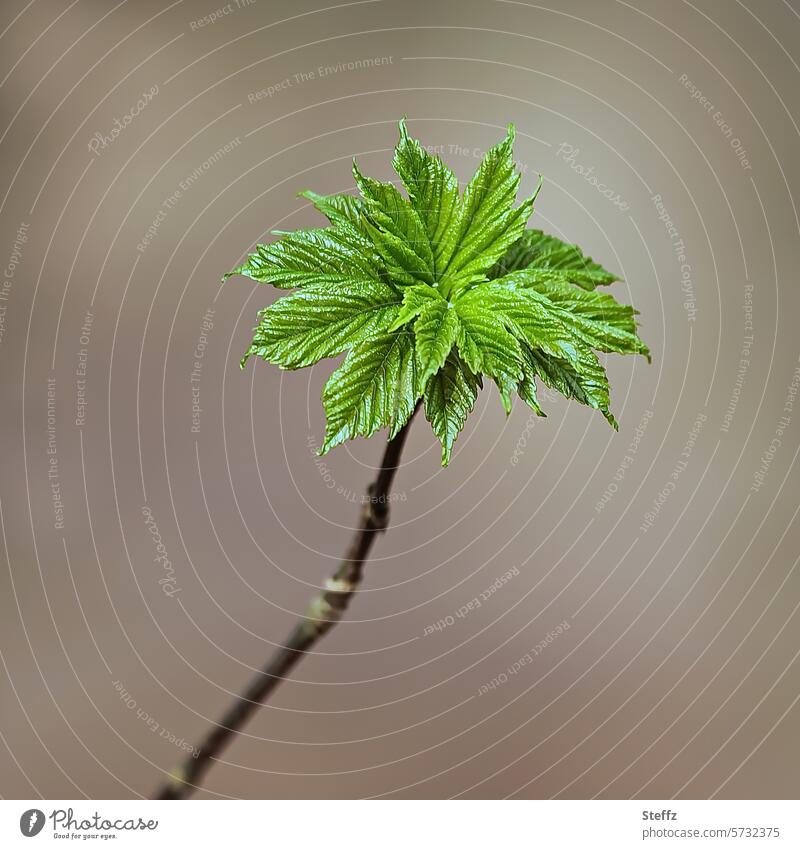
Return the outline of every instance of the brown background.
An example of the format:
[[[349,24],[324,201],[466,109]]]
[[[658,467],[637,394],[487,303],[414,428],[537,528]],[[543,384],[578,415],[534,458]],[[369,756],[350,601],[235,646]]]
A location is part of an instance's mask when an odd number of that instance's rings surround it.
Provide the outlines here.
[[[2,267],[13,260],[20,225],[28,236],[8,283],[2,342],[2,586],[0,590],[0,794],[13,797],[146,796],[192,743],[278,642],[344,548],[383,438],[341,447],[319,464],[312,453],[324,430],[319,390],[332,365],[286,374],[260,363],[238,369],[257,310],[275,296],[239,277],[220,287],[219,278],[271,229],[311,226],[320,220],[296,192],[350,189],[349,159],[386,180],[400,115],[427,145],[440,146],[463,181],[483,151],[514,121],[525,192],[546,175],[533,222],[578,243],[624,277],[615,294],[638,307],[654,360],[610,360],[619,435],[586,408],[549,398],[547,419],[533,420],[520,404],[506,420],[493,390],[484,391],[446,471],[426,422],[416,421],[399,478],[392,522],[347,619],[300,668],[211,773],[203,795],[261,797],[796,797],[800,780],[798,505],[799,406],[795,405],[758,491],[750,489],[779,426],[798,363],[798,150],[800,11],[796,2],[430,2],[272,3],[256,0],[199,29],[191,23],[218,9],[211,2],[11,2],[2,6]],[[55,379],[54,433],[65,528],[56,528],[48,471],[47,378]],[[136,248],[164,203],[197,167],[236,137],[241,141],[181,193],[144,251]],[[691,322],[673,244],[652,198],[659,193],[685,245],[696,314]],[[142,507],[151,508],[181,591],[167,598]],[[191,433],[193,353],[208,309],[215,310],[199,377],[200,433]],[[87,147],[155,85],[158,94],[98,156]],[[566,619],[571,626],[505,684],[477,695]],[[640,530],[702,415],[707,417],[651,528]],[[520,572],[464,619],[454,613],[514,566]],[[740,372],[747,283],[752,284],[753,351]],[[564,159],[564,145],[620,199],[614,204]],[[80,349],[87,357],[85,425],[75,425]],[[622,480],[614,477],[646,412],[653,413]],[[288,79],[291,83],[252,104],[247,95]],[[449,616],[454,624],[423,637],[426,627]],[[94,315],[88,345],[81,337],[87,310]],[[713,108],[694,99],[685,81],[696,85]],[[612,482],[618,490],[601,510],[596,507]],[[746,151],[746,169],[730,140]]]

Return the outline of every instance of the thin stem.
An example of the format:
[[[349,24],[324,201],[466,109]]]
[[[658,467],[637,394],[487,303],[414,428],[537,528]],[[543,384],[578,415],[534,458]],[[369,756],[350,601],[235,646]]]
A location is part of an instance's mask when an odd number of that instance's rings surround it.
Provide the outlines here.
[[[323,589],[312,601],[287,638],[243,692],[234,701],[220,720],[183,764],[171,772],[169,780],[161,787],[155,799],[185,799],[192,795],[207,771],[256,710],[288,675],[306,652],[341,619],[362,579],[363,568],[377,534],[387,528],[389,516],[389,493],[416,408],[408,421],[387,446],[376,478],[369,487],[362,509],[360,522],[347,552],[333,576],[326,581]]]

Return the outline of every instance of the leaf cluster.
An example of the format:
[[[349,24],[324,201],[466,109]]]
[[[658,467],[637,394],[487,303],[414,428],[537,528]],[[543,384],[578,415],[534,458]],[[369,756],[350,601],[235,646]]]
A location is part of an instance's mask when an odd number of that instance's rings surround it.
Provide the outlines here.
[[[331,222],[328,227],[284,233],[271,243],[261,244],[233,273],[292,292],[262,310],[243,364],[253,355],[286,369],[297,369],[346,353],[344,360],[327,381],[322,397],[328,424],[321,454],[346,440],[387,428],[390,440],[403,427],[421,399],[429,422],[442,447],[442,464],[447,465],[455,441],[475,403],[484,379],[493,382],[508,413],[515,394],[541,416],[536,387],[542,384],[597,410],[616,428],[609,406],[609,384],[597,353],[650,354],[637,334],[635,311],[599,289],[618,279],[571,244],[527,226],[536,194],[515,205],[520,179],[513,160],[514,128],[488,152],[462,193],[453,171],[409,136],[403,120],[392,163],[406,192],[363,175],[354,161],[353,172],[360,196],[301,193]]]

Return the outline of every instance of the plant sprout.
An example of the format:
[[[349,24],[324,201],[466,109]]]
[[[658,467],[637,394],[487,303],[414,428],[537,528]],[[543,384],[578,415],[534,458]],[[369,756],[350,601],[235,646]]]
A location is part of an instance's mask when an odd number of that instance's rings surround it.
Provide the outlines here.
[[[514,128],[486,155],[462,194],[453,171],[409,136],[404,120],[392,162],[408,197],[392,184],[364,176],[354,161],[353,172],[360,196],[301,193],[330,221],[329,227],[291,232],[276,231],[277,240],[260,246],[232,273],[285,290],[295,290],[263,309],[241,366],[255,356],[289,371],[310,366],[324,359],[347,355],[325,384],[322,397],[327,423],[322,455],[347,440],[387,430],[388,444],[349,552],[278,651],[181,769],[175,770],[159,797],[182,798],[190,795],[213,759],[296,663],[342,615],[358,585],[374,536],[388,526],[388,494],[412,417],[421,405],[442,450],[442,465],[450,463],[454,444],[485,381],[494,383],[506,413],[510,413],[514,395],[543,416],[537,397],[538,383],[599,411],[614,428],[618,426],[609,408],[609,383],[597,352],[650,355],[637,333],[636,311],[600,289],[619,279],[572,245],[527,226],[542,180],[533,195],[515,206],[520,178],[513,160]]]

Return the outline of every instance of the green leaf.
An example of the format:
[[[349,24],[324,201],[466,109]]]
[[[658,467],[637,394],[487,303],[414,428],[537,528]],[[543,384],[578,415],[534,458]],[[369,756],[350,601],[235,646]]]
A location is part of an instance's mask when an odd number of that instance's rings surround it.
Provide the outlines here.
[[[587,349],[583,349],[578,368],[569,362],[545,355],[538,351],[529,349],[530,364],[533,370],[547,386],[558,391],[566,397],[599,410],[616,431],[618,424],[609,410],[609,387],[605,371],[593,353]]]
[[[421,370],[421,379],[424,384],[427,379],[442,367],[456,341],[459,330],[458,317],[452,303],[438,296],[438,298],[426,300],[422,305],[414,325],[416,348]]]
[[[347,194],[339,194],[324,196],[308,190],[299,193],[299,196],[306,198],[335,226],[348,226],[363,230],[364,203],[361,199]]]
[[[445,270],[457,243],[454,226],[459,202],[458,182],[452,171],[437,157],[433,157],[422,148],[418,141],[409,137],[404,120],[400,124],[400,140],[395,149],[393,165],[408,192],[411,203],[424,225],[433,255],[433,270],[437,275]]]
[[[545,297],[534,290],[514,285],[513,280],[509,280],[513,275],[481,284],[469,291],[465,297],[481,298],[486,307],[500,316],[508,329],[519,339],[524,340],[531,348],[542,349],[546,354],[575,363],[578,358],[578,345],[580,341],[574,332],[562,319],[557,308]]]
[[[326,437],[320,453],[326,453],[333,447],[356,436],[370,437],[379,429],[390,427],[390,439],[409,418],[421,394],[414,352],[413,336],[407,331],[398,331],[367,340],[350,351],[342,365],[331,375],[324,388],[322,397],[327,419]]]
[[[649,348],[636,336],[635,311],[629,306],[621,305],[610,295],[599,292],[583,290],[569,283],[550,281],[546,283],[531,282],[528,268],[484,284],[486,288],[496,292],[502,287],[513,293],[505,298],[524,306],[531,312],[528,321],[516,311],[527,338],[533,333],[534,339],[541,333],[550,337],[555,325],[546,331],[536,324],[536,316],[546,316],[560,326],[560,338],[564,340],[566,331],[566,343],[556,343],[559,349],[548,349],[553,355],[572,357],[570,336],[574,336],[598,351],[649,356]]]
[[[405,425],[423,396],[426,415],[442,445],[445,466],[486,376],[496,383],[505,410],[510,411],[514,392],[538,414],[543,415],[536,392],[540,383],[599,411],[616,427],[609,405],[609,384],[597,352],[650,355],[637,333],[636,310],[595,289],[617,278],[573,245],[537,230],[524,230],[536,195],[515,206],[520,179],[513,161],[514,130],[488,152],[461,196],[454,173],[410,136],[403,120],[392,163],[409,196],[405,198],[394,185],[363,176],[354,161],[352,170],[361,195],[301,193],[331,222],[328,228],[273,234],[281,237],[256,249],[236,272],[293,292],[261,311],[246,358],[256,355],[285,369],[301,368],[345,353],[345,358],[326,383],[322,396],[328,423],[322,454],[345,440],[387,429],[390,440]]]
[[[619,279],[583,253],[577,245],[567,243],[540,230],[531,229],[525,231],[498,261],[488,274],[489,279],[497,278],[521,269],[535,270],[530,279],[537,275],[541,281],[556,280],[576,284],[586,289],[593,289],[599,285],[607,285]]]
[[[346,291],[337,291],[328,285],[309,285],[287,297],[281,298],[260,313],[260,320],[251,345],[242,361],[243,366],[250,356],[258,356],[283,368],[295,369],[311,365],[324,358],[336,356],[373,336],[386,332],[400,311],[400,296],[397,290],[379,281],[354,282],[350,283]]]
[[[650,361],[650,349],[638,338],[635,318],[636,312],[631,306],[620,304],[613,296],[601,292],[582,289],[562,281],[551,281],[533,283],[531,287],[546,297],[562,311],[559,315],[563,321],[569,323],[579,336],[593,348],[602,352],[643,355]]]
[[[513,208],[520,179],[515,167],[512,154],[514,129],[510,126],[505,140],[488,151],[458,204],[455,227],[455,249],[442,277],[449,290],[485,278],[485,274],[513,243],[520,238],[532,211],[533,197],[526,200],[517,208]]]
[[[352,170],[365,202],[365,223],[377,250],[384,260],[391,276],[399,282],[408,283],[423,282],[432,283],[434,279],[431,246],[422,220],[411,205],[391,183],[383,183],[363,176],[354,161]]]
[[[601,410],[610,423],[616,427],[616,423],[609,410],[609,391],[604,369],[582,335],[576,331],[565,311],[557,307],[537,291],[505,283],[510,278],[514,279],[516,272],[507,277],[476,286],[459,299],[457,303],[481,298],[487,309],[500,316],[508,329],[520,340],[525,356],[521,364],[527,369],[520,396],[538,412],[533,375],[538,376],[548,385],[567,397]]]
[[[453,445],[476,401],[479,384],[479,378],[471,372],[459,357],[451,355],[441,370],[429,380],[424,393],[425,414],[442,446],[442,466],[448,465]]]
[[[523,376],[518,386],[517,391],[520,398],[531,407],[538,416],[546,417],[540,406],[538,400],[536,381],[537,372],[536,365],[531,355],[531,350],[527,344],[521,343],[521,356]]]
[[[522,375],[522,353],[519,342],[508,330],[501,314],[495,311],[493,301],[484,297],[480,285],[455,301],[460,324],[457,342],[460,355],[474,373],[490,376],[497,384],[506,413],[511,411],[511,393],[516,390]]]
[[[425,305],[432,301],[443,301],[442,297],[435,288],[425,285],[413,285],[403,288],[403,300],[401,309],[390,330],[394,330],[408,323],[417,317]]]
[[[331,227],[323,229],[297,231],[267,245],[259,244],[244,264],[228,274],[226,278],[239,273],[261,283],[268,283],[278,288],[291,288],[309,285],[332,284],[345,284],[351,280],[378,280],[379,276],[371,243],[351,228],[343,229]]]

